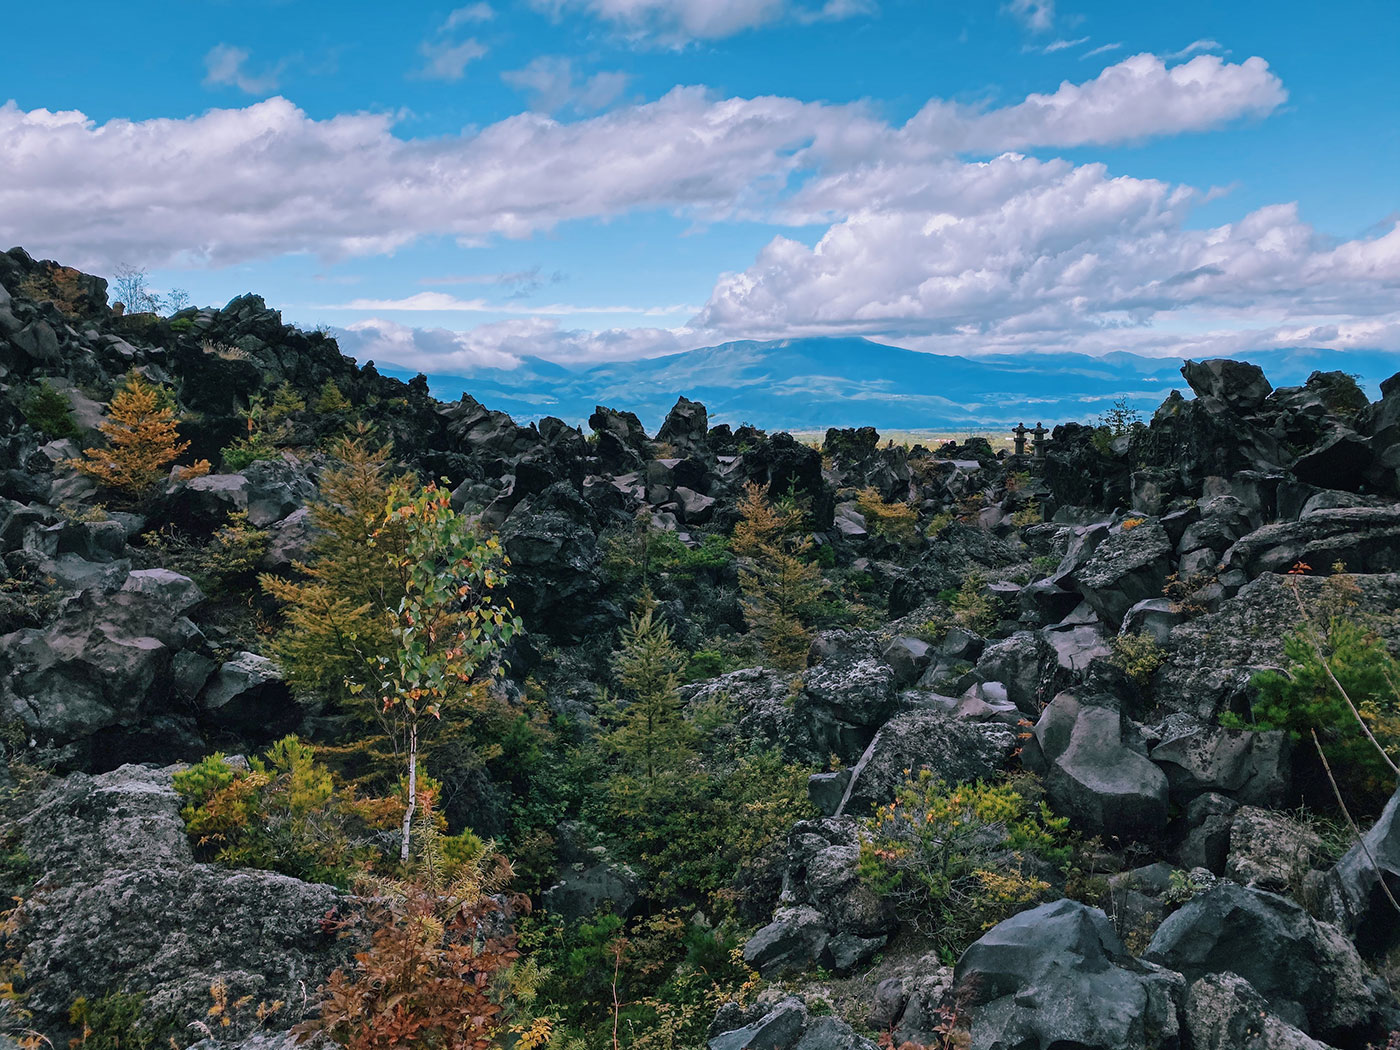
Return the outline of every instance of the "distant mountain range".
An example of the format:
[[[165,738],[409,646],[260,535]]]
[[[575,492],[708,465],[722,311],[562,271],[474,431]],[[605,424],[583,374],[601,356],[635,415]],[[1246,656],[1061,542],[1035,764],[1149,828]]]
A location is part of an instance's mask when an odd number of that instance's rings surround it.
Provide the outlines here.
[[[597,404],[635,412],[650,431],[656,429],[680,394],[706,404],[712,422],[751,423],[766,429],[814,430],[827,427],[873,425],[882,430],[958,430],[1094,419],[1121,398],[1148,416],[1174,387],[1191,396],[1179,372],[1181,360],[1119,352],[1100,357],[1062,353],[961,357],[918,352],[855,338],[804,338],[766,342],[738,341],[651,359],[609,363],[574,370],[539,358],[526,358],[514,369],[484,368],[470,375],[427,374],[430,391],[441,400],[454,401],[465,391],[490,408],[506,411],[520,423],[554,415],[572,424],[584,424]],[[1400,352],[1279,349],[1243,355],[1263,368],[1274,386],[1302,384],[1313,370],[1340,370],[1360,376],[1370,398],[1379,397],[1377,383],[1400,370]],[[388,363],[378,363],[380,373],[406,379],[416,373]]]

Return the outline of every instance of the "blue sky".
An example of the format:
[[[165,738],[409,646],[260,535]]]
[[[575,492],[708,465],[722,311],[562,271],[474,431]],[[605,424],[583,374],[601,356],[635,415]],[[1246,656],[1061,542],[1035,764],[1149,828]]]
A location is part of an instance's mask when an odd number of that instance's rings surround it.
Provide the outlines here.
[[[171,4],[19,6],[5,15],[11,44],[0,78],[0,239],[105,274],[124,263],[148,269],[155,287],[183,286],[202,304],[257,290],[297,323],[335,325],[354,354],[446,372],[533,354],[567,363],[664,353],[736,338],[854,333],[933,352],[1118,351],[1198,356],[1293,344],[1400,349],[1400,70],[1400,6],[1392,2],[1144,5],[1066,0],[549,0],[412,6],[260,0]]]

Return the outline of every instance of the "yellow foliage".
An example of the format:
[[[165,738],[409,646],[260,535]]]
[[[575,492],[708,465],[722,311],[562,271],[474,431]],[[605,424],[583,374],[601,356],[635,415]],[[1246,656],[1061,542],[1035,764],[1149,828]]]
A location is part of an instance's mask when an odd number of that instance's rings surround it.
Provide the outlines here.
[[[794,506],[773,506],[759,484],[747,483],[738,505],[743,516],[734,529],[731,549],[745,561],[740,576],[745,614],[771,665],[784,670],[799,670],[806,666],[811,637],[807,622],[812,608],[822,594],[823,582],[819,568],[804,559],[812,550],[812,540],[800,535],[802,512]]]
[[[160,390],[132,372],[123,389],[116,393],[109,407],[108,420],[99,427],[111,446],[105,449],[89,448],[84,451],[84,458],[67,461],[71,466],[107,486],[133,496],[143,496],[160,480],[170,466],[189,446],[189,441],[179,441],[174,410],[163,403]]]
[[[913,507],[903,502],[887,504],[873,487],[867,487],[857,495],[857,504],[871,531],[876,535],[905,546],[911,546],[918,541],[917,513]]]

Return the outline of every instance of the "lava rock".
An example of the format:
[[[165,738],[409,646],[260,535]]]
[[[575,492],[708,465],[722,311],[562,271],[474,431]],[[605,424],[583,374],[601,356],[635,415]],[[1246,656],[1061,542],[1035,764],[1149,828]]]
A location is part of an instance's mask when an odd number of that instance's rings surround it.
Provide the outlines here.
[[[1194,898],[1162,922],[1143,958],[1177,970],[1191,982],[1211,973],[1233,972],[1246,980],[1270,1003],[1270,1009],[1284,1020],[1325,1041],[1350,1044],[1378,1034],[1378,998],[1355,948],[1336,928],[1314,920],[1295,902],[1271,893],[1222,882]]]
[[[1145,756],[1129,748],[1124,741],[1124,718],[1115,707],[1080,702],[1072,693],[1062,693],[1048,706],[1033,731],[1046,767],[1045,784],[1054,808],[1090,832],[1133,837],[1159,831],[1166,826],[1168,805],[1168,782],[1164,773]]]
[[[1173,1050],[1180,1045],[1178,1003],[1184,990],[1181,976],[1132,958],[1102,911],[1065,899],[1027,910],[995,926],[964,952],[955,969],[955,997],[960,991],[970,1018],[972,1050],[999,1050],[1012,1047],[1073,1047],[1077,1050]]]
[[[1324,907],[1330,918],[1354,939],[1359,949],[1367,955],[1380,954],[1400,943],[1400,927],[1391,898],[1400,899],[1400,790],[1396,791],[1361,842],[1351,848],[1337,863],[1326,879]]]

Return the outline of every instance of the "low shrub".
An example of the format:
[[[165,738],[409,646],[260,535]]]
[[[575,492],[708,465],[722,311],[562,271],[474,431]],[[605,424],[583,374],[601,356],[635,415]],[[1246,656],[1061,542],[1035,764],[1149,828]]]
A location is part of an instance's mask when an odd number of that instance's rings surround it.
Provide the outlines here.
[[[365,827],[364,813],[357,809],[353,795],[344,789],[337,791],[331,773],[315,760],[313,748],[290,736],[274,744],[261,758],[252,758],[247,769],[234,768],[222,754],[215,754],[174,776],[175,789],[187,801],[182,811],[189,835],[200,854],[224,864],[275,871],[309,881],[348,887],[356,874],[369,868],[377,852],[354,834]]]
[[[865,519],[869,530],[872,534],[903,546],[911,546],[918,542],[917,513],[913,507],[904,502],[886,503],[874,488],[867,487],[857,495],[857,505]]]
[[[895,800],[863,821],[860,875],[874,890],[892,902],[901,920],[934,939],[941,949],[958,953],[984,929],[1046,898],[1050,885],[1037,874],[1036,867],[1063,866],[1071,857],[1066,818],[1056,817],[1044,802],[1032,802],[1029,786],[1024,793],[1017,782],[948,784],[924,770],[897,789]]]
[[[1116,636],[1111,642],[1113,653],[1109,661],[1121,669],[1141,688],[1145,688],[1165,661],[1166,652],[1151,634],[1128,634]]]
[[[52,440],[79,436],[79,430],[72,414],[68,398],[44,379],[40,379],[28,392],[20,404],[20,409],[27,422],[47,438]]]

